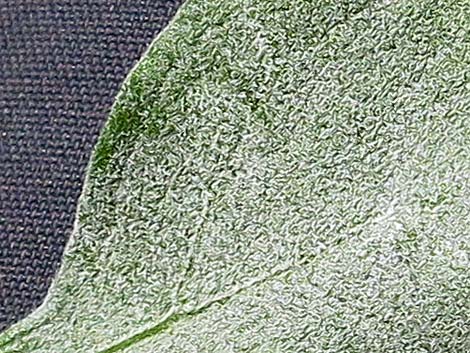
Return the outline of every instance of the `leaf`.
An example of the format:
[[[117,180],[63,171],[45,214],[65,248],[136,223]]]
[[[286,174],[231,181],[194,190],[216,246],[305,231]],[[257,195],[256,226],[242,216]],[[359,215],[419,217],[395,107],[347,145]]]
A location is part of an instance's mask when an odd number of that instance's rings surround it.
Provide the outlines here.
[[[166,32],[155,43],[123,87],[92,160],[72,242],[66,253],[64,264],[47,301],[39,311],[0,336],[1,352],[107,352],[463,352],[469,349],[470,282],[469,257],[470,94],[467,81],[470,5],[463,2],[385,1],[358,2],[354,1],[320,2],[307,1],[189,0]]]

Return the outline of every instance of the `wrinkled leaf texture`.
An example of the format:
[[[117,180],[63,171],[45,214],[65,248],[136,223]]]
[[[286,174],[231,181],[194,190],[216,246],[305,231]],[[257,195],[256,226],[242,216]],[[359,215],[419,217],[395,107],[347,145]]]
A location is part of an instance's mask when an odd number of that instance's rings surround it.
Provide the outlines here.
[[[60,274],[43,308],[0,336],[0,352],[99,352],[470,352],[469,202],[470,198],[470,75],[470,3],[465,1],[426,1],[188,0],[170,27],[156,41],[123,86],[91,163],[74,234]]]

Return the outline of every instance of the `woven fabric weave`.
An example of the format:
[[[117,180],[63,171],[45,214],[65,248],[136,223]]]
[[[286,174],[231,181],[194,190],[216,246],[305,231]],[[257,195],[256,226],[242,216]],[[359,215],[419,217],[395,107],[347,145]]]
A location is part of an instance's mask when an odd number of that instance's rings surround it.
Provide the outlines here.
[[[123,79],[158,32],[163,30],[183,0],[116,1],[112,0],[50,0],[46,2],[31,0],[0,0],[0,250],[0,331],[24,317],[41,304],[60,264],[63,251],[72,230],[76,208],[90,154]]]

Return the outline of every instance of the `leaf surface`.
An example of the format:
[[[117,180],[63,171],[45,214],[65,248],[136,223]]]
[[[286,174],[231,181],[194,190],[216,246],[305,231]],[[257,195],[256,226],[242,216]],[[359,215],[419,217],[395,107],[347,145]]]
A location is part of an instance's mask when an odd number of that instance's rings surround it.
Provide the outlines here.
[[[464,352],[470,349],[469,201],[470,197],[470,89],[467,72],[470,63],[469,4],[462,1],[377,1],[189,0],[166,32],[159,37],[123,87],[94,155],[80,206],[75,233],[66,254],[64,264],[44,308],[0,336],[0,352],[96,352]]]

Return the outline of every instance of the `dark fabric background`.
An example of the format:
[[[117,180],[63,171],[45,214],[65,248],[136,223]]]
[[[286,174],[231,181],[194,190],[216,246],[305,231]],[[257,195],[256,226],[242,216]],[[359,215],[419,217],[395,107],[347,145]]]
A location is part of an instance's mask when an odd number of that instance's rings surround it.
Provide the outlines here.
[[[182,0],[0,0],[0,331],[24,317],[41,304],[59,266],[65,245],[72,231],[76,208],[90,154],[120,86],[127,74],[154,38],[169,22]]]

